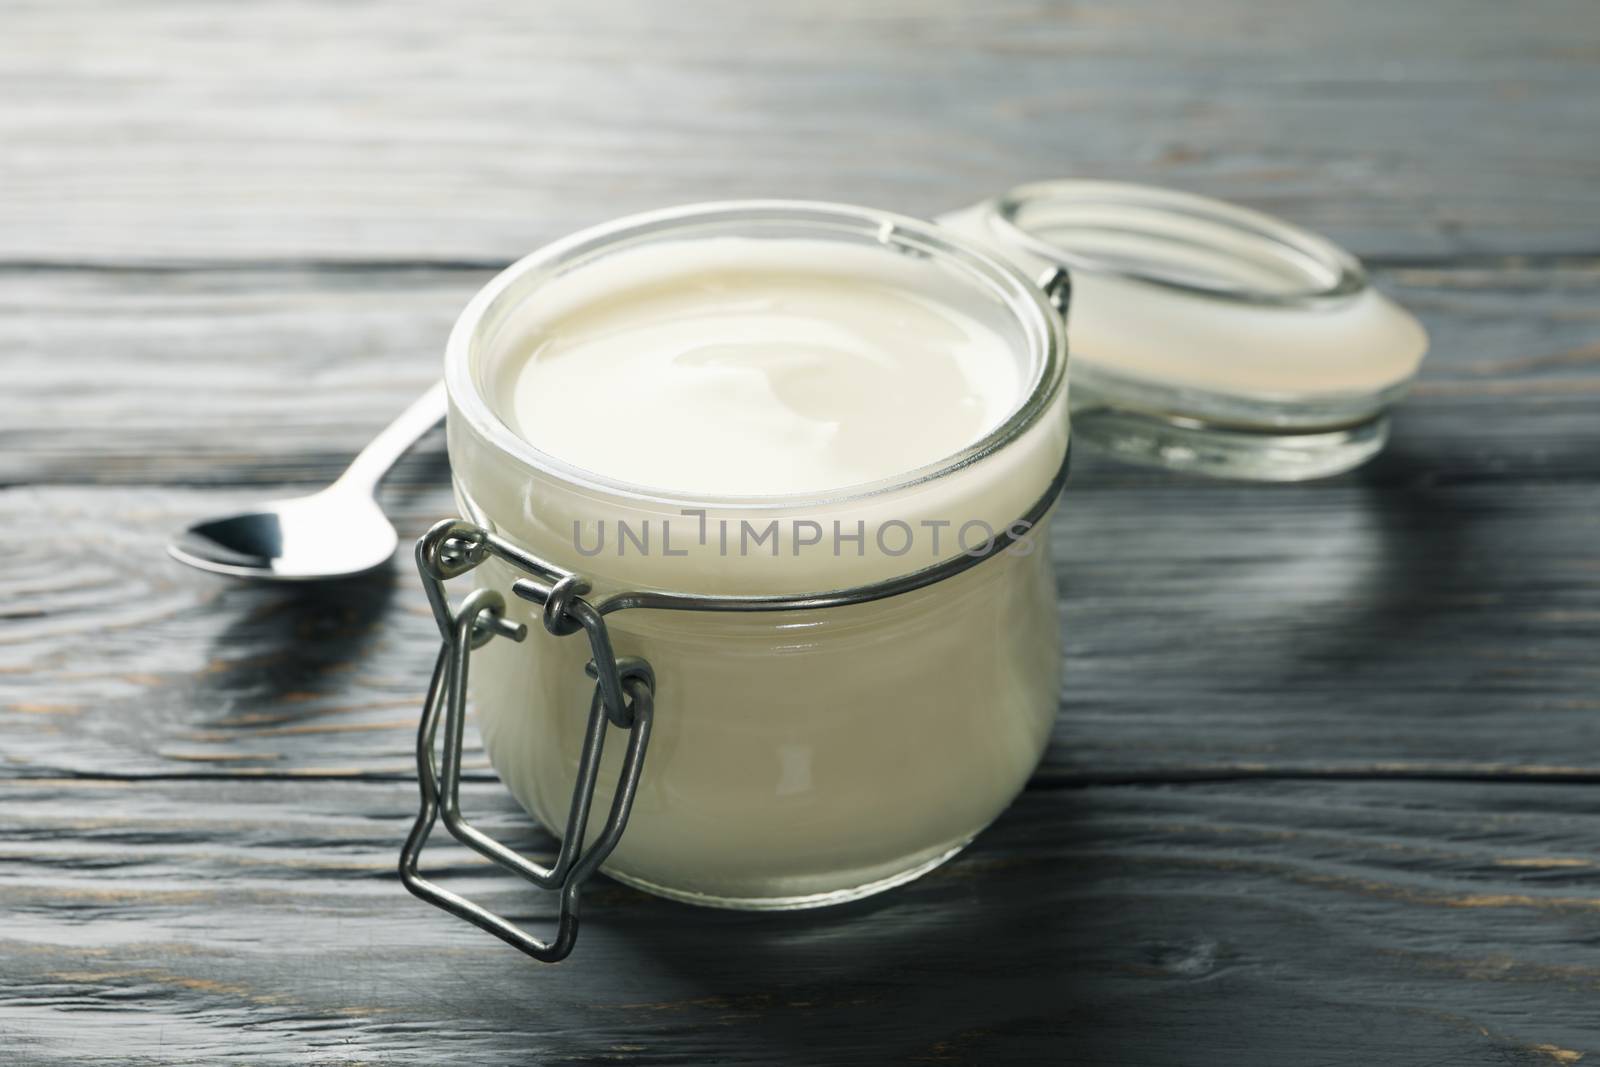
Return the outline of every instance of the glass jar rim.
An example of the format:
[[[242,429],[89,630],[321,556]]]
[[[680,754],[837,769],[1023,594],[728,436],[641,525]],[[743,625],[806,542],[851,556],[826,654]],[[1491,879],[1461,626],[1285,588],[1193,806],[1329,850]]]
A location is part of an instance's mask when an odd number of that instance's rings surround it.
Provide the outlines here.
[[[1194,295],[1266,306],[1294,307],[1347,298],[1367,288],[1366,275],[1358,259],[1330,240],[1279,218],[1204,196],[1136,183],[1069,179],[1023,184],[988,202],[992,223],[1005,239],[1063,267],[1124,277]],[[1147,221],[1135,227],[1084,227],[1165,241],[1258,268],[1265,260],[1299,275],[1301,284],[1274,290],[1242,283],[1201,279],[1153,261],[1133,264],[1061,244],[1040,235],[1027,221],[1028,212],[1053,207],[1061,209],[1119,208],[1144,214]],[[1249,259],[1236,249],[1204,243],[1177,231],[1180,224],[1208,226],[1234,239],[1257,255]]]
[[[930,223],[892,212],[843,204],[797,200],[710,201],[627,216],[560,238],[512,264],[478,291],[457,319],[446,346],[445,380],[452,407],[478,436],[524,465],[574,485],[636,501],[713,509],[759,510],[834,505],[917,487],[965,469],[1019,437],[1047,412],[1065,385],[1067,348],[1063,320],[1044,291],[1015,266],[975,242]],[[1029,351],[1028,378],[1008,416],[988,433],[957,452],[913,470],[821,493],[751,496],[680,492],[621,480],[576,466],[530,443],[507,424],[486,398],[474,366],[477,348],[507,316],[534,293],[545,273],[577,270],[609,254],[659,239],[706,237],[751,224],[793,236],[870,241],[901,253],[950,262],[1000,300],[1021,326]]]

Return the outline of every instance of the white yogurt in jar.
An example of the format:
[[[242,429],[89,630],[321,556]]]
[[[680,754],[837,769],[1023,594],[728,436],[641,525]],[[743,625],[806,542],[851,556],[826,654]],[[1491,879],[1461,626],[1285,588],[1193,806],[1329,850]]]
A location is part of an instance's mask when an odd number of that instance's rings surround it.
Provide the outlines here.
[[[585,575],[593,603],[623,588],[731,595],[820,592],[890,580],[960,554],[957,529],[973,521],[1001,531],[1045,495],[1064,459],[1067,435],[1061,326],[1045,299],[1012,267],[927,225],[863,209],[801,204],[715,205],[635,219],[555,245],[502,275],[461,317],[447,359],[452,467],[464,514],[532,553]],[[850,899],[907,880],[953,853],[996,816],[1022,787],[1044,749],[1056,709],[1059,656],[1054,583],[1043,529],[1020,545],[918,590],[845,607],[734,614],[628,609],[606,617],[617,654],[646,658],[657,676],[654,729],[629,827],[604,869],[619,879],[692,902],[747,908],[801,907]],[[527,641],[494,640],[473,655],[470,682],[486,750],[509,790],[548,827],[560,829],[568,812],[590,695],[584,638],[546,633],[536,606],[509,597],[508,615],[528,626]],[[778,524],[779,538],[750,550],[697,532],[688,510],[709,527]],[[591,834],[608,808],[623,745],[614,737],[601,771]],[[519,574],[492,559],[473,572],[479,584],[504,591]],[[590,539],[622,524],[656,531],[647,543]],[[802,552],[797,531],[810,524],[825,536]],[[659,536],[667,522],[677,524],[670,551]]]
[[[637,250],[608,265],[604,286],[585,285],[525,323],[527,352],[507,361],[509,415],[518,434],[531,444],[584,469],[643,486],[715,496],[820,495],[913,471],[952,455],[994,429],[1016,406],[1024,383],[1000,334],[961,308],[911,287],[896,259],[816,242],[790,241],[777,250],[749,240],[725,239],[698,247]],[[604,409],[608,432],[591,433],[597,408]]]

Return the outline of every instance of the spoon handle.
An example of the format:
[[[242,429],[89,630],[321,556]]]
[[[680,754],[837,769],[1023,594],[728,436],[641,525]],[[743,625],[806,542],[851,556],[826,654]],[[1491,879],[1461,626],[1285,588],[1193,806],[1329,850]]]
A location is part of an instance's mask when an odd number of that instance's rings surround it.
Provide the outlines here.
[[[393,466],[420,438],[444,419],[448,407],[444,381],[435,384],[365,446],[334,484],[342,488],[360,488],[370,495]]]

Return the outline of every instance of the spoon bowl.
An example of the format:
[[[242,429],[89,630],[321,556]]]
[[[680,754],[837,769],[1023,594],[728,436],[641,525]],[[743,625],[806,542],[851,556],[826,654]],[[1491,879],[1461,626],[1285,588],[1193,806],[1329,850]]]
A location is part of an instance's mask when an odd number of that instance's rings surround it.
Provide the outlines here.
[[[251,511],[207,519],[187,527],[168,544],[170,556],[198,569],[228,576],[286,581],[326,580],[354,576],[389,562],[398,546],[398,535],[373,498],[333,487],[308,496],[267,503]]]
[[[333,485],[311,495],[267,503],[249,511],[209,518],[188,526],[169,542],[168,553],[178,561],[208,572],[236,577],[282,581],[336,580],[367,572],[390,561],[398,545],[398,534],[375,499],[376,487],[396,462],[418,439],[444,419],[447,403],[443,382],[436,384],[368,444]]]

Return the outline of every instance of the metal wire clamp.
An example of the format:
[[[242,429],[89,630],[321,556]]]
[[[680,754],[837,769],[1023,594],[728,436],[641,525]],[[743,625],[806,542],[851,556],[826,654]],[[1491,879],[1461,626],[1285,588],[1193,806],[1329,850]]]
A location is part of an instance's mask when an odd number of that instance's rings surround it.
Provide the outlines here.
[[[1070,464],[1070,451],[1048,486],[1025,515],[990,538],[985,545],[900,576],[866,585],[808,594],[717,595],[651,591],[618,591],[591,605],[584,597],[590,585],[579,575],[529,553],[478,525],[456,518],[439,522],[417,542],[416,561],[443,640],[418,727],[417,756],[421,808],[401,853],[400,876],[413,894],[483,929],[538,960],[555,963],[569,955],[576,940],[582,884],[600,868],[621,838],[636,794],[651,729],[655,680],[650,664],[637,657],[615,657],[604,619],[611,612],[634,609],[710,612],[768,612],[822,609],[882,600],[931,585],[969,569],[1013,546],[1045,516],[1064,486]],[[471,651],[496,638],[523,641],[527,628],[504,617],[505,601],[499,592],[481,588],[466,596],[459,610],[452,611],[443,583],[474,568],[492,556],[529,575],[512,581],[513,594],[542,606],[542,625],[556,637],[585,632],[592,654],[586,669],[595,684],[572,802],[556,861],[548,868],[528,860],[474,828],[460,812],[459,791],[468,663]],[[441,818],[455,839],[542,888],[561,892],[556,936],[547,942],[529,934],[515,924],[419,875],[417,864],[434,823]],[[583,848],[607,723],[630,731],[612,808],[595,842]],[[444,740],[435,760],[441,723]]]
[[[435,525],[417,544],[416,558],[442,638],[419,727],[416,753],[422,806],[401,853],[400,877],[411,893],[495,935],[533,958],[554,963],[570,954],[577,936],[582,885],[604,863],[623,833],[637,789],[653,718],[654,674],[643,659],[615,657],[602,615],[580,597],[588,586],[576,574],[563,574],[550,583],[524,579],[517,583],[517,594],[542,603],[545,629],[559,637],[585,631],[593,656],[587,668],[595,684],[572,803],[557,857],[549,868],[527,859],[476,829],[461,813],[459,795],[468,667],[471,652],[497,637],[521,642],[527,627],[504,618],[505,599],[493,590],[479,589],[468,595],[459,610],[451,612],[443,584],[495,555],[542,578],[556,571],[469,523],[447,519]],[[543,889],[561,893],[556,936],[545,942],[479,905],[423,877],[418,870],[419,857],[437,818],[457,840]],[[628,731],[627,749],[610,812],[596,840],[585,850],[584,843],[608,722]],[[435,751],[441,722],[444,728],[442,751],[436,764]]]

